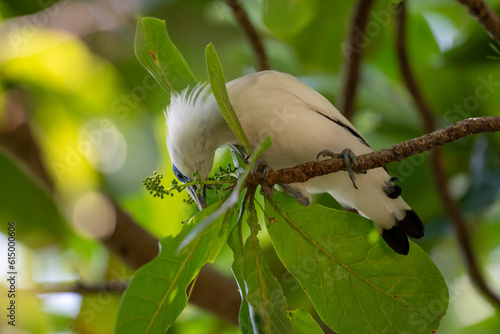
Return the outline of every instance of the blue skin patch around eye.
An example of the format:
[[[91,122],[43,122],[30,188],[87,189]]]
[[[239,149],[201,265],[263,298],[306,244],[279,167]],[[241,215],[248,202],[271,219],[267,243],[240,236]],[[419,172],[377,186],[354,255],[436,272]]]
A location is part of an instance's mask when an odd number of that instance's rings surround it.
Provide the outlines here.
[[[205,186],[201,186],[201,190],[198,190],[198,187],[196,185],[192,185],[187,187],[187,190],[189,194],[193,199],[196,203],[200,211],[207,207],[206,199],[206,190]],[[179,169],[173,164],[172,163],[172,168],[175,175],[179,181],[183,183],[190,182],[191,180],[179,171]]]
[[[180,182],[185,183],[189,181],[189,179],[179,171],[177,167],[173,164],[172,167],[174,173],[176,177]]]

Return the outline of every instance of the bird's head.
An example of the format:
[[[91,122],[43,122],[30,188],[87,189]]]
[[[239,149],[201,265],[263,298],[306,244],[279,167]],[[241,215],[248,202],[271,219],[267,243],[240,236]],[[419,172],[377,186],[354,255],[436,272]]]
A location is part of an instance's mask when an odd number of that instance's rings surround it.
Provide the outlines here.
[[[220,146],[217,135],[221,116],[214,98],[208,95],[209,91],[207,87],[197,86],[192,91],[186,90],[179,94],[172,94],[171,102],[166,112],[167,140],[167,147],[175,176],[183,183],[194,181],[194,172],[197,171],[201,180],[206,180],[213,166],[215,150]],[[190,195],[197,204],[200,210],[206,207],[206,197],[205,186],[198,190],[196,186],[188,186],[188,191]]]

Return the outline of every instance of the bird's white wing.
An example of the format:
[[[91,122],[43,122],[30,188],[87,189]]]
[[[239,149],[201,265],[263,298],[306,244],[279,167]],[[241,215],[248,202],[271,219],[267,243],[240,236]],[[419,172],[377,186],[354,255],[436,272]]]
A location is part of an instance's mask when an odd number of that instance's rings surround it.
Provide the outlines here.
[[[287,167],[315,159],[317,154],[324,149],[328,149],[334,152],[340,152],[346,148],[350,148],[357,155],[372,151],[367,142],[348,120],[323,96],[294,77],[288,74],[272,71],[265,71],[240,78],[230,82],[228,86],[231,101],[250,142],[256,146],[268,135],[273,136],[273,146],[267,155],[272,154],[277,168]]]
[[[336,122],[343,127],[347,127],[358,136],[364,139],[362,136],[348,120],[322,95],[316,91],[290,75],[285,73],[275,72],[266,78],[270,79],[272,75],[272,81],[278,82],[284,87],[293,95],[303,100],[304,104],[310,107],[310,109],[320,113],[325,117]],[[267,76],[263,75],[264,79]],[[304,92],[308,92],[305,95]]]

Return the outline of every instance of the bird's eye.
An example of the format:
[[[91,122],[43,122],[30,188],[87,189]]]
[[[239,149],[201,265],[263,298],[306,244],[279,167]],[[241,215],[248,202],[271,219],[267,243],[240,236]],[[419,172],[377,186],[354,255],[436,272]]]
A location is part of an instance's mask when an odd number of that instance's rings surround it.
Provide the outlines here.
[[[180,182],[185,183],[189,181],[189,180],[185,175],[181,173],[175,165],[172,165],[172,168],[175,175]]]

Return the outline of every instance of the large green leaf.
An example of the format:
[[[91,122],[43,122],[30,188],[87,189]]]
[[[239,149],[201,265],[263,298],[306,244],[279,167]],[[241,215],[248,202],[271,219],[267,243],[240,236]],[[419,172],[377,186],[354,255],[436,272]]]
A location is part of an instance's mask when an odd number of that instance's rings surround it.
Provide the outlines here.
[[[161,242],[161,253],[149,263],[137,271],[123,297],[117,321],[116,334],[164,333],[175,320],[187,304],[186,289],[199,272],[203,265],[214,260],[226,240],[233,211],[229,210],[180,252],[176,254],[179,245],[189,231],[201,220],[214,211],[221,205],[222,200],[195,215],[177,236],[164,238]]]
[[[298,334],[322,334],[324,333],[320,326],[308,312],[301,308],[299,308],[293,311],[289,311],[288,314],[292,322],[292,324],[297,333]]]
[[[314,204],[309,207],[302,206],[283,193],[275,193],[271,198],[267,198],[265,204],[267,227],[274,247],[285,266],[297,279],[310,299],[323,321],[335,331],[342,334],[353,333],[430,333],[438,328],[448,306],[448,290],[442,275],[427,254],[417,245],[412,242],[409,254],[405,256],[397,254],[388,247],[378,233],[374,230],[371,222],[359,216]]]
[[[252,229],[252,232],[245,242],[244,250],[243,273],[246,289],[246,299],[253,311],[251,313],[254,332],[267,334],[276,333],[291,334],[296,333],[290,319],[287,315],[288,304],[284,295],[282,289],[277,280],[272,274],[266,261],[262,253],[257,235],[259,226],[257,220],[257,214],[251,202],[250,205],[250,211],[248,219]]]
[[[205,53],[209,79],[213,94],[217,102],[223,117],[230,128],[244,146],[249,154],[252,155],[252,151],[249,143],[233,108],[229,100],[228,94],[221,64],[214,46],[210,43],[206,48]]]
[[[196,79],[182,56],[170,39],[167,33],[165,21],[154,18],[146,17],[138,22],[137,30],[135,40],[135,50],[136,56],[140,62],[151,74],[156,79],[163,89],[169,93],[173,91],[180,91],[189,86],[194,87],[197,83]]]

